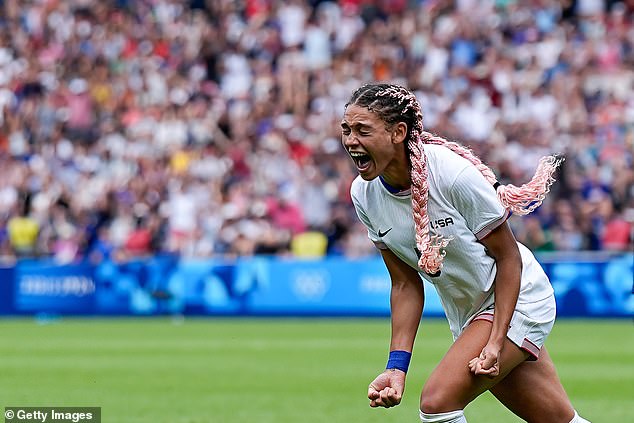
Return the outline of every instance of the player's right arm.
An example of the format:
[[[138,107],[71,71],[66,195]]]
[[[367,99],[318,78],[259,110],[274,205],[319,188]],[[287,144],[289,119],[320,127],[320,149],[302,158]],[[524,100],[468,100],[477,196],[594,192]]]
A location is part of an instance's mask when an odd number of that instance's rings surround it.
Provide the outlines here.
[[[391,294],[390,298],[391,310],[391,334],[390,351],[403,351],[412,352],[415,338],[421,317],[424,303],[424,288],[418,272],[400,259],[388,249],[380,249],[381,253],[391,278]],[[405,383],[405,372],[397,369],[386,369],[369,386],[368,395],[371,407],[391,407],[399,404],[403,395]]]
[[[400,259],[390,249],[382,249],[381,253],[391,278],[391,294],[390,298],[392,333],[391,338],[390,351],[399,350],[412,351],[416,335],[422,314],[424,302],[424,288],[418,272]]]

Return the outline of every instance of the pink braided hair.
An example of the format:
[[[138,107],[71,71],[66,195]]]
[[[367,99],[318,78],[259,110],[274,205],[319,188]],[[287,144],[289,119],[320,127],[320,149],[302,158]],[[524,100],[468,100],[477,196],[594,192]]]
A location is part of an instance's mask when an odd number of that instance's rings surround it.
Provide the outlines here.
[[[534,176],[529,182],[519,187],[511,184],[505,185],[500,185],[495,175],[489,167],[483,164],[481,160],[469,149],[457,143],[449,141],[425,131],[423,131],[420,137],[424,144],[431,144],[444,145],[462,157],[470,161],[483,175],[492,185],[498,185],[496,190],[498,199],[504,207],[519,215],[526,215],[530,213],[540,206],[554,181],[553,175],[559,165],[563,162],[564,158],[556,156],[544,156],[540,160]]]
[[[423,148],[425,144],[443,145],[462,157],[470,161],[496,189],[498,199],[504,207],[519,215],[526,215],[540,206],[554,181],[553,174],[564,159],[553,155],[541,158],[535,174],[529,182],[519,187],[512,185],[500,185],[493,171],[487,166],[469,149],[455,142],[451,142],[423,130],[421,107],[414,94],[406,88],[394,85],[384,86],[376,94],[376,101],[368,105],[368,109],[378,112],[374,105],[382,97],[388,97],[397,101],[403,108],[400,113],[404,115],[410,111],[416,116],[411,130],[408,145],[410,152],[412,191],[412,205],[416,234],[416,246],[420,253],[418,265],[422,270],[431,275],[437,275],[441,270],[446,247],[451,240],[440,235],[430,235],[430,221],[427,213],[428,191],[428,175],[427,158]]]

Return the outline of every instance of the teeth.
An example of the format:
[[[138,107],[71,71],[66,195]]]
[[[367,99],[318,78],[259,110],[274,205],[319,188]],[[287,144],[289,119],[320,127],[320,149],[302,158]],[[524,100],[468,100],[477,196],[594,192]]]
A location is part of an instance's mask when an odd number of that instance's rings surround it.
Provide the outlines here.
[[[362,157],[366,155],[363,153],[354,152],[350,152],[350,155],[353,157]]]

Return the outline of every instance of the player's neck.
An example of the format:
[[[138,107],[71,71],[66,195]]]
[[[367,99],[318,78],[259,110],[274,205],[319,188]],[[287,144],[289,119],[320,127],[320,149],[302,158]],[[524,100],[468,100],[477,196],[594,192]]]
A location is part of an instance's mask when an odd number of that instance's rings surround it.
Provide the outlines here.
[[[382,183],[387,190],[392,193],[395,194],[408,190],[410,188],[411,184],[408,177],[406,182],[401,181],[401,182],[395,180],[387,175],[380,175],[379,177]]]

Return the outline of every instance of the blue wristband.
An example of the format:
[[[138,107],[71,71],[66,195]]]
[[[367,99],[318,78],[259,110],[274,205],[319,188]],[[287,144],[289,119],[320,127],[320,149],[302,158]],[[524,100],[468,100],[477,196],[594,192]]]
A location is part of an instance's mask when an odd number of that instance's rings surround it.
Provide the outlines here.
[[[390,351],[388,362],[386,368],[387,369],[397,369],[407,373],[412,354],[411,352],[400,350]]]

